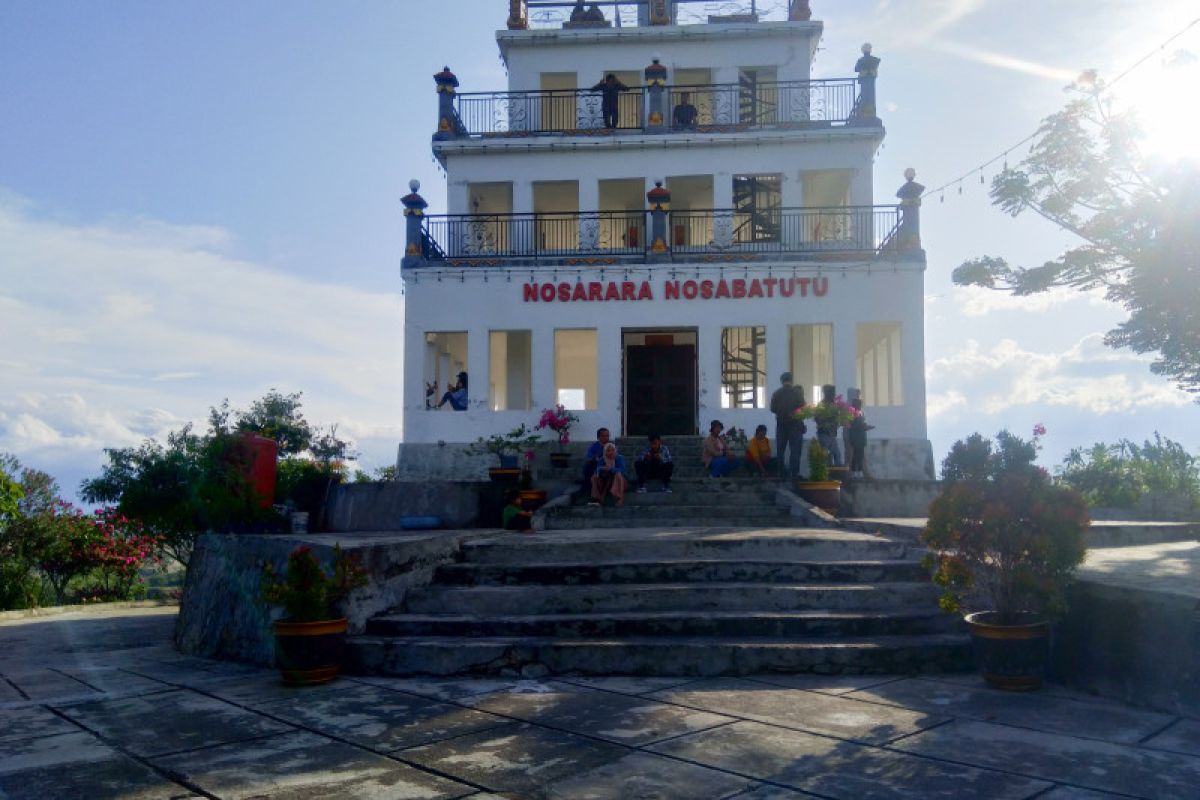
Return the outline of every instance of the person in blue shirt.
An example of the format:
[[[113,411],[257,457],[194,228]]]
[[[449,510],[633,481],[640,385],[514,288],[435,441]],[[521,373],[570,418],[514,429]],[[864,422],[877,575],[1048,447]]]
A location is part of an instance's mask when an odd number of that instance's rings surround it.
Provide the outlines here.
[[[466,372],[460,372],[457,376],[457,382],[454,389],[445,392],[437,407],[439,409],[448,402],[453,410],[458,411],[463,411],[467,410],[468,404],[468,376]]]
[[[609,441],[604,447],[603,454],[592,477],[591,498],[589,505],[599,505],[609,493],[613,496],[618,507],[623,505],[623,499],[626,487],[626,479],[624,475],[625,465],[623,457],[618,454],[616,444]]]
[[[609,443],[610,433],[607,428],[601,427],[596,431],[596,441],[589,445],[585,453],[584,460],[581,487],[581,492],[590,493],[591,487],[591,479],[599,462],[603,457],[604,446]]]

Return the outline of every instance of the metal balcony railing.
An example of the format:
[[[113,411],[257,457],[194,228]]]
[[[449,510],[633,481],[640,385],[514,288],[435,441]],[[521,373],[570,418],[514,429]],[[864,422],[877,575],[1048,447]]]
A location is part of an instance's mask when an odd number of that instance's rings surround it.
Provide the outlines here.
[[[724,256],[763,255],[798,256],[828,254],[874,254],[895,249],[902,216],[899,205],[854,207],[761,209],[751,212],[736,210],[675,210],[667,213],[666,226],[669,250],[677,256]],[[637,260],[647,257],[652,211],[602,211],[513,214],[426,215],[423,224],[424,257],[429,260],[495,261],[499,259],[548,260],[614,256]]]
[[[459,93],[455,99],[455,110],[468,135],[523,134],[596,130],[604,128],[601,93],[588,89],[511,92]],[[639,129],[643,128],[644,98],[642,87],[631,87],[618,95],[617,129]]]
[[[853,78],[760,82],[752,86],[737,84],[684,85],[668,87],[668,104],[671,127],[719,131],[769,127],[801,127],[813,125],[845,125],[854,117],[857,98],[857,81]],[[455,110],[467,136],[516,135],[595,131],[604,128],[600,93],[589,89],[510,92],[461,93],[455,96]],[[632,87],[619,95],[617,130],[641,130],[645,116],[643,87]],[[694,121],[688,124],[680,110],[686,103],[695,107]]]

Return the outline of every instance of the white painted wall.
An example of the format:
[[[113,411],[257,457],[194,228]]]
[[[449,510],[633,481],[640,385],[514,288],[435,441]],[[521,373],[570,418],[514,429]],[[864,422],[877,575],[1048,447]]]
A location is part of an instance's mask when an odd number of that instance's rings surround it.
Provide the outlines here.
[[[878,263],[842,265],[825,265],[822,274],[829,282],[825,297],[664,300],[662,285],[673,269],[678,279],[756,278],[791,276],[792,265],[718,266],[689,264],[645,265],[629,269],[629,281],[650,280],[655,300],[591,302],[523,302],[523,285],[530,280],[530,269],[482,267],[461,269],[421,268],[406,270],[406,341],[404,420],[405,442],[468,442],[479,436],[507,430],[521,422],[534,423],[540,409],[554,404],[554,329],[592,327],[598,330],[599,395],[596,410],[579,412],[582,431],[602,426],[621,430],[622,328],[696,328],[698,333],[699,425],[718,415],[726,425],[750,426],[771,421],[769,411],[720,409],[720,328],[756,325],[767,326],[768,389],[773,390],[787,365],[789,324],[831,323],[834,327],[834,378],[840,392],[856,384],[857,324],[893,319],[902,323],[904,405],[866,409],[878,438],[926,439],[923,345],[923,264],[918,262]],[[426,411],[422,384],[424,332],[445,329],[468,330],[468,360],[472,393],[469,412]],[[490,384],[488,346],[490,330],[532,330],[533,394],[530,412],[491,411],[483,390]],[[535,282],[623,281],[625,269],[537,268]],[[806,263],[799,274],[813,277],[818,265]]]

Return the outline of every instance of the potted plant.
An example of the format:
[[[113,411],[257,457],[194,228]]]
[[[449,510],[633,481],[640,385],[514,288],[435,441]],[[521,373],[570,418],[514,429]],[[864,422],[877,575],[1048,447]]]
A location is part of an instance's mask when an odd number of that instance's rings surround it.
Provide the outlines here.
[[[829,478],[828,454],[818,441],[814,439],[808,442],[808,454],[809,475],[807,480],[797,480],[796,485],[798,494],[809,503],[830,514],[836,514],[840,503],[841,483]]]
[[[535,427],[536,430],[552,430],[557,436],[559,449],[550,454],[551,464],[556,468],[566,468],[569,463],[569,454],[565,452],[565,446],[570,440],[569,432],[573,423],[578,422],[578,417],[559,403],[552,408],[543,409],[539,421]]]
[[[819,435],[823,432],[831,432],[836,437],[841,429],[848,427],[861,412],[845,401],[842,395],[835,395],[827,402],[821,402],[798,407],[793,413],[793,417],[798,420],[812,419]],[[845,464],[835,465],[828,463],[828,451],[825,452],[828,472],[828,480],[844,481],[849,476],[849,468]],[[832,392],[832,386],[827,388]]]
[[[536,453],[532,450],[527,450],[524,454],[524,462],[518,484],[519,493],[518,497],[522,510],[533,511],[545,504],[547,495],[546,490],[534,489],[533,484],[532,468]]]
[[[739,448],[744,456],[748,441],[748,437],[744,429],[734,426],[725,431],[723,435],[729,447],[735,446]]]
[[[540,437],[523,424],[505,434],[498,434],[488,437],[480,437],[466,449],[469,454],[480,455],[487,453],[496,455],[499,463],[499,467],[489,468],[489,476],[494,482],[509,483],[520,480],[521,470],[518,465],[518,454],[524,451],[528,451],[539,442]]]
[[[955,444],[941,467],[946,487],[931,505],[923,540],[933,550],[926,559],[935,583],[943,589],[940,606],[951,613],[975,609],[965,617],[975,645],[976,660],[989,684],[1006,690],[1030,690],[1040,687],[1047,663],[1050,621],[1065,609],[1065,591],[1085,554],[1084,533],[1089,524],[1086,503],[1078,491],[1054,483],[1046,471],[1035,465],[1039,436],[1045,430],[1039,425],[1028,443],[1004,430],[997,435],[995,444],[977,433]]]
[[[283,607],[285,615],[274,623],[276,659],[284,682],[293,685],[323,684],[335,678],[341,665],[348,620],[335,614],[334,607],[354,589],[367,585],[366,573],[354,556],[346,556],[338,544],[333,548],[332,573],[327,573],[309,546],[296,547],[289,556],[286,575],[280,580],[269,562],[263,569],[262,599],[269,604]]]

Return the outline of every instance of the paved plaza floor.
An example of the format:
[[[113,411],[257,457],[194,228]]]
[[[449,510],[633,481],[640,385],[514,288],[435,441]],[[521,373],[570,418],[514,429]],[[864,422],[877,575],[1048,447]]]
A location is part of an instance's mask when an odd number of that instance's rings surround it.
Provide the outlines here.
[[[788,798],[1034,798],[1077,800],[1111,797],[1200,798],[1200,721],[1105,701],[1053,686],[1037,694],[1019,695],[989,691],[974,675],[837,677],[766,675],[750,679],[629,678],[514,680],[436,680],[345,677],[327,686],[300,690],[282,687],[272,671],[182,656],[170,647],[174,608],[107,608],[0,622],[0,798],[462,798],[649,798],[773,800]]]

